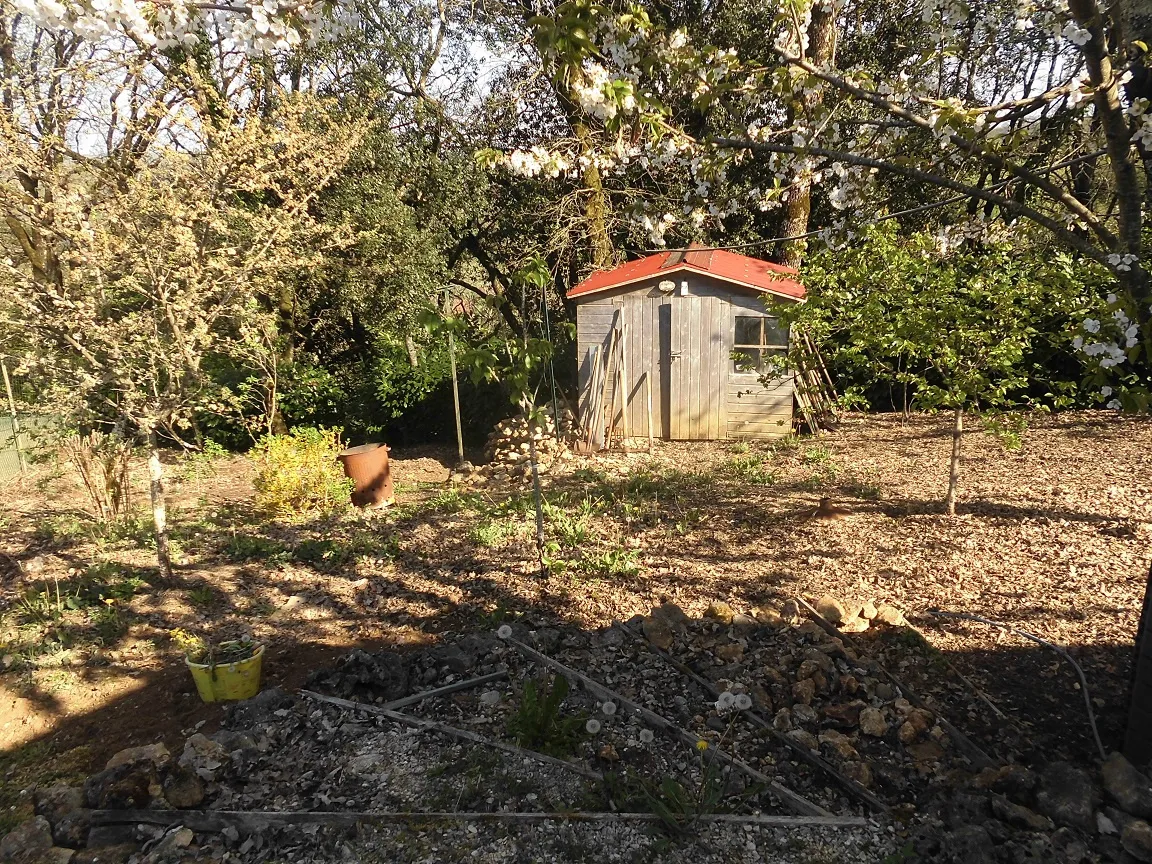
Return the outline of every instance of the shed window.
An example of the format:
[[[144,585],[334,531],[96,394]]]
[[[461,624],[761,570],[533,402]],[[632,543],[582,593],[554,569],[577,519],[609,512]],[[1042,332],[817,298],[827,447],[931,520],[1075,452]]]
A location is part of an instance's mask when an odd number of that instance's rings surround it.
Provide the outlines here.
[[[735,317],[735,334],[732,357],[733,361],[733,371],[740,373],[762,373],[767,371],[773,357],[784,357],[787,353],[789,336],[787,327],[780,328],[778,319],[770,317],[750,316],[739,316]]]

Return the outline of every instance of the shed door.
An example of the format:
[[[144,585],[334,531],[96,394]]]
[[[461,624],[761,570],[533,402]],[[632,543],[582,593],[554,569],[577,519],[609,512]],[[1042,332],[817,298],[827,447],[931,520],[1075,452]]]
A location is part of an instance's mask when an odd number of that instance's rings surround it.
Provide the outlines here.
[[[722,416],[727,366],[723,350],[721,321],[727,311],[722,298],[706,296],[674,296],[671,301],[671,333],[669,363],[669,406],[670,438],[675,439],[711,440],[724,437],[725,423]]]

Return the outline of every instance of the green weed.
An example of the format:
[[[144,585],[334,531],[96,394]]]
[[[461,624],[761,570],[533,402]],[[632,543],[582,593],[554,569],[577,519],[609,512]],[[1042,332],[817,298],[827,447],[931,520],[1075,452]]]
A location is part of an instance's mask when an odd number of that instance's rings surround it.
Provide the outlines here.
[[[288,562],[292,556],[291,550],[281,543],[271,539],[257,535],[233,532],[225,543],[222,550],[225,555],[233,560],[244,561],[259,559],[275,564]]]
[[[801,438],[793,432],[773,440],[770,446],[773,453],[789,454],[794,453],[800,448],[801,442]]]
[[[204,441],[200,450],[187,454],[181,462],[177,472],[178,477],[183,480],[205,480],[216,475],[216,462],[228,456],[229,452],[219,444],[209,439]]]
[[[370,551],[370,542],[365,538],[358,538],[347,542],[329,538],[309,538],[298,544],[292,552],[293,557],[298,561],[322,568],[329,567],[343,567],[354,563]]]
[[[722,473],[737,480],[756,485],[767,485],[777,482],[778,476],[768,465],[768,459],[761,454],[752,452],[730,459],[721,466]]]
[[[50,743],[36,742],[0,754],[0,835],[5,834],[27,819],[33,818],[32,799],[24,790],[52,785],[56,782],[82,783],[88,773],[91,755],[87,746],[57,754]]]
[[[542,508],[546,520],[551,532],[562,546],[568,548],[577,548],[590,541],[590,521],[594,508],[592,500],[586,497],[572,513],[560,506],[544,501]]]
[[[827,446],[820,444],[810,444],[804,448],[800,458],[802,463],[806,465],[826,465],[832,462],[832,454],[830,450]]]
[[[573,569],[592,578],[610,579],[635,575],[640,571],[636,552],[615,547],[595,554],[587,554],[569,564]]]
[[[69,612],[82,610],[108,602],[126,600],[133,596],[144,583],[143,579],[133,576],[123,576],[115,564],[107,562],[94,566],[82,574],[63,579],[55,578],[41,580],[28,588],[19,596],[16,606],[19,616],[24,623],[46,624],[59,620]]]
[[[127,632],[127,624],[124,617],[114,603],[109,603],[104,605],[90,608],[88,612],[89,623],[94,629],[99,643],[106,646],[115,642]]]
[[[137,548],[146,549],[155,547],[155,533],[154,524],[151,516],[140,514],[127,514],[118,519],[105,523],[100,533],[101,539],[108,543],[128,543]]]
[[[517,711],[509,720],[509,731],[520,746],[555,756],[564,756],[574,752],[576,745],[583,738],[584,715],[565,715],[562,710],[563,703],[569,691],[568,681],[562,676],[556,676],[538,685],[537,680],[531,679],[525,683]]]
[[[842,486],[845,492],[854,497],[867,500],[878,500],[882,495],[882,489],[879,483],[873,478],[854,475],[846,479]]]
[[[47,545],[62,545],[92,539],[99,527],[90,519],[73,514],[60,514],[48,517],[40,521],[33,530],[33,538],[38,544]]]
[[[477,545],[487,548],[499,548],[504,546],[519,535],[519,526],[514,522],[508,519],[489,519],[478,523],[471,531],[471,538]]]
[[[194,607],[200,609],[206,609],[216,605],[220,598],[219,593],[213,588],[209,586],[200,586],[189,590],[186,596],[189,603]]]

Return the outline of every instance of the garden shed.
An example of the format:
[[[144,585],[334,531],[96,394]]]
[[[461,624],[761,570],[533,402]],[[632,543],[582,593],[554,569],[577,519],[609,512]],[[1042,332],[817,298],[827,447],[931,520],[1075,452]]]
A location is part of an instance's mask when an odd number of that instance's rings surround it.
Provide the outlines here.
[[[772,357],[787,353],[790,336],[771,313],[768,301],[801,302],[805,294],[794,269],[723,250],[696,248],[655,254],[595,273],[567,292],[576,305],[581,420],[595,445],[614,431],[627,437],[644,437],[650,428],[655,438],[687,440],[774,437],[790,433],[792,426],[794,386],[790,373],[764,383],[760,377]]]

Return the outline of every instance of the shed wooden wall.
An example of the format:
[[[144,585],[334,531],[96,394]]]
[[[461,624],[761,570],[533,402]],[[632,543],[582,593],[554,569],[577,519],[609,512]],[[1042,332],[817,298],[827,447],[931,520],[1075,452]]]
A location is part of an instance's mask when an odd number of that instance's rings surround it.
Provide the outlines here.
[[[577,327],[581,418],[585,416],[600,394],[589,392],[593,348],[600,345],[600,357],[607,350],[610,332],[618,314],[626,327],[626,361],[630,394],[628,424],[630,436],[644,437],[648,432],[644,375],[651,375],[654,430],[657,437],[679,439],[759,438],[781,436],[791,431],[794,384],[790,375],[765,388],[755,373],[735,373],[731,359],[736,314],[769,317],[762,295],[701,274],[679,272],[659,275],[650,280],[593,295],[577,303]],[[676,282],[677,290],[670,295],[656,287],[664,279]],[[621,399],[617,396],[616,423],[622,423]],[[680,282],[688,282],[687,296],[680,296]],[[611,381],[605,405],[610,404],[615,383]],[[674,393],[682,395],[674,408]]]

